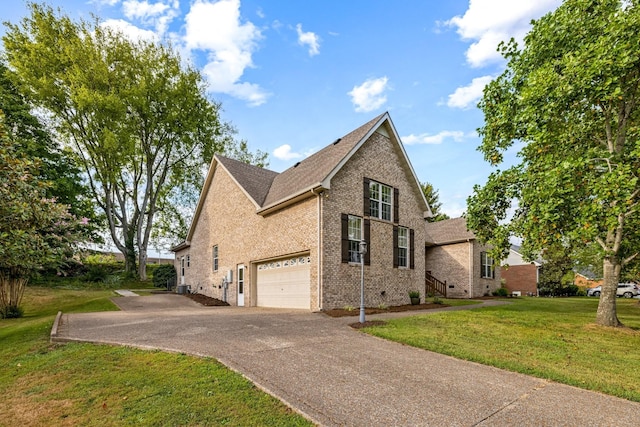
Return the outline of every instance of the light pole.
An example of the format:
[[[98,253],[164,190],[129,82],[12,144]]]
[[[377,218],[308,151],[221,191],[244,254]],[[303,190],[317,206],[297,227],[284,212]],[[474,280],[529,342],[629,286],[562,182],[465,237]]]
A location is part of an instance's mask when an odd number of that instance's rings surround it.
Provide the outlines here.
[[[365,323],[365,313],[364,290],[364,256],[367,252],[367,244],[365,240],[361,240],[359,243],[359,249],[361,269],[361,293],[360,314],[359,319],[360,323]]]

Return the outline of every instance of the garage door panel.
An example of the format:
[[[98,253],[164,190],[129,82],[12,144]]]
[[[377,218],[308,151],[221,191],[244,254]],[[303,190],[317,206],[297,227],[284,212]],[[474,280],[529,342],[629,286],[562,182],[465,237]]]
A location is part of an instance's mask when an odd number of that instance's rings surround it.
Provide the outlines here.
[[[294,308],[299,308],[310,309],[310,270],[308,262],[303,264],[291,265],[291,262],[280,261],[259,265],[257,277],[257,305],[267,307]]]

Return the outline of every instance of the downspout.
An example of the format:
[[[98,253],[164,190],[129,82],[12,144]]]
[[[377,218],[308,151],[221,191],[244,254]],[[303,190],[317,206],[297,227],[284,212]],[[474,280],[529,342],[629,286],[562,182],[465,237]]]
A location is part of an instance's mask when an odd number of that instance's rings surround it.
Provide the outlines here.
[[[475,273],[473,267],[473,250],[474,246],[471,240],[472,239],[466,239],[469,244],[469,294],[469,298],[473,298],[473,285],[474,275]]]
[[[322,217],[324,189],[314,190],[311,191],[316,195],[318,200],[317,207],[317,252],[318,256],[317,269],[317,284],[318,306],[320,312],[323,308],[322,286],[323,268],[323,256],[322,225],[323,215]]]

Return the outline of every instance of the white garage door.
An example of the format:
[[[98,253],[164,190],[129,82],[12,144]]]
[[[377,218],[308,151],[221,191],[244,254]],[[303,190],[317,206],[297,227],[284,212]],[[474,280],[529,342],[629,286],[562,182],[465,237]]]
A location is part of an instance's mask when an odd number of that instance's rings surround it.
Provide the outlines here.
[[[310,309],[310,258],[307,256],[298,256],[269,262],[257,265],[257,305],[265,307],[296,308]]]

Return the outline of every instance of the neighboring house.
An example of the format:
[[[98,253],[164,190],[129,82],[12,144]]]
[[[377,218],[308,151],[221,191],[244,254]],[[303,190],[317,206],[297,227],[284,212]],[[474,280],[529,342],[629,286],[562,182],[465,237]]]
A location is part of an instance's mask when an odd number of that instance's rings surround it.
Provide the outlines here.
[[[368,247],[364,260],[365,304],[369,306],[409,304],[408,291],[418,290],[424,297],[425,271],[426,218],[431,212],[414,171],[388,113],[384,113],[286,170],[278,173],[217,155],[212,160],[186,241],[174,248],[179,281],[197,292],[227,301],[232,305],[300,308],[314,310],[360,306],[361,265],[358,250],[360,241],[364,240]],[[479,254],[474,266],[480,276]],[[484,294],[473,288],[473,296]]]
[[[501,269],[501,276],[509,293],[519,292],[523,295],[537,296],[540,271],[542,264],[542,260],[525,261],[520,251],[520,247],[516,245],[512,245],[510,249],[508,257],[503,261]]]
[[[473,232],[468,230],[465,218],[461,217],[426,224],[426,246],[425,250],[427,283],[431,282],[433,278],[446,284],[446,296],[452,298],[473,298],[489,295],[500,287],[500,270],[496,268],[494,260],[487,254],[488,248],[480,243]]]
[[[574,284],[586,290],[597,286],[601,286],[603,284],[603,280],[601,278],[597,278],[595,274],[588,270],[581,270],[580,272],[576,271],[574,278]]]

